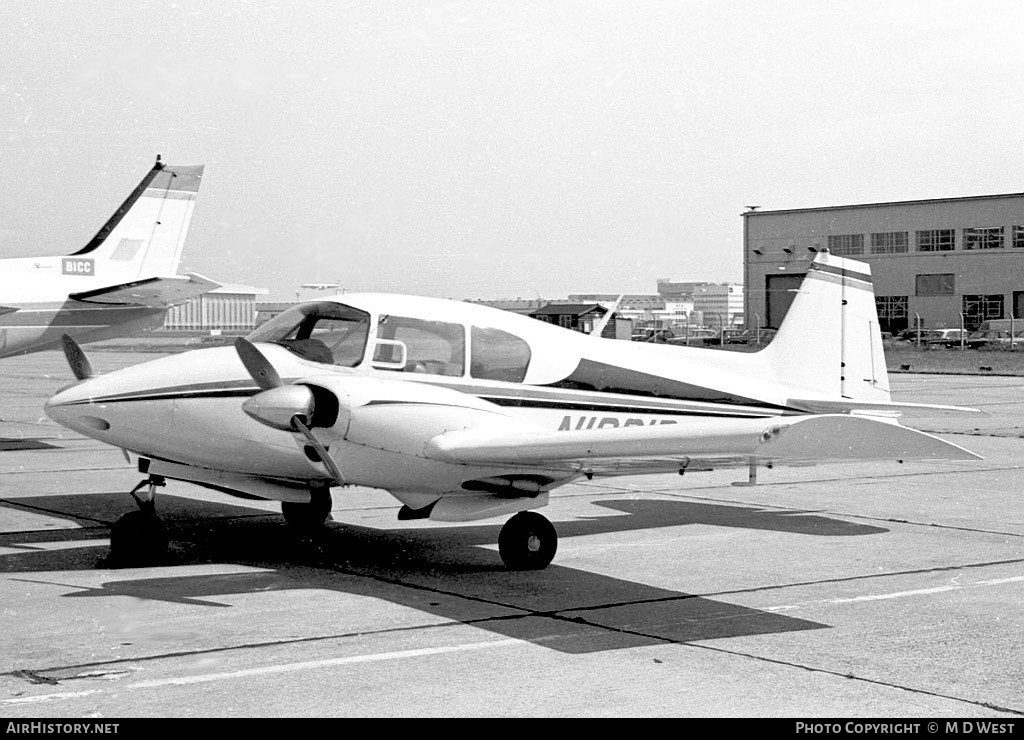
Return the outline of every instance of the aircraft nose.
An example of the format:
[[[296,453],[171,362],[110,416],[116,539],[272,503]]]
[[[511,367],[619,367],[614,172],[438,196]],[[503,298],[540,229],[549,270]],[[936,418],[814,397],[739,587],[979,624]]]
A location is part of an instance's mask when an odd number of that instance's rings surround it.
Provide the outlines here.
[[[110,427],[109,422],[103,418],[101,410],[94,407],[91,400],[95,397],[95,384],[91,381],[84,381],[61,390],[44,403],[44,413],[52,420],[62,425],[88,435],[91,432],[104,431]]]

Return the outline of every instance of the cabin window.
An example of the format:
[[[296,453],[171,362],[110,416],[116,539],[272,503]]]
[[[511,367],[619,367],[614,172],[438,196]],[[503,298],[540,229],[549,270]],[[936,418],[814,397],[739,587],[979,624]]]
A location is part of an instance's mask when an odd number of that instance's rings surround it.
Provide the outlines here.
[[[378,327],[378,338],[400,341],[406,346],[406,372],[417,372],[437,375],[460,376],[464,374],[465,360],[465,331],[463,325],[390,315],[380,316]]]
[[[471,332],[471,358],[470,373],[473,378],[514,382],[522,382],[525,378],[531,355],[530,347],[523,339],[502,330],[491,328],[482,328],[473,326]]]
[[[254,342],[271,342],[284,347],[303,358],[323,363],[351,367],[358,365],[364,355],[368,335],[369,315],[348,306],[330,302],[305,303],[286,310],[251,333],[247,338]]]

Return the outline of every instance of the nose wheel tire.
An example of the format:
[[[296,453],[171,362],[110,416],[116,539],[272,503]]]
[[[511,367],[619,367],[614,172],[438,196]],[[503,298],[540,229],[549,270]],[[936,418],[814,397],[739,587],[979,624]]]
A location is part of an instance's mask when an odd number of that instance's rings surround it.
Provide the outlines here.
[[[130,493],[139,508],[121,516],[111,528],[109,557],[101,562],[110,567],[124,567],[158,565],[165,561],[168,553],[169,539],[167,528],[156,512],[155,503],[156,489],[166,484],[161,476],[152,475],[140,483]],[[141,497],[137,495],[140,490],[148,487],[148,492]]]
[[[109,564],[116,566],[141,566],[158,564],[166,558],[169,545],[169,538],[165,524],[156,513],[152,501],[140,503],[140,509],[123,514],[111,528]]]
[[[544,516],[532,511],[526,511],[517,514],[507,521],[500,531],[498,542],[499,553],[506,567],[512,570],[542,570],[552,561],[557,549],[557,534],[555,528]]]
[[[309,503],[281,502],[281,511],[288,525],[300,533],[307,534],[322,527],[327,520],[332,509],[333,503],[329,490],[312,490]]]

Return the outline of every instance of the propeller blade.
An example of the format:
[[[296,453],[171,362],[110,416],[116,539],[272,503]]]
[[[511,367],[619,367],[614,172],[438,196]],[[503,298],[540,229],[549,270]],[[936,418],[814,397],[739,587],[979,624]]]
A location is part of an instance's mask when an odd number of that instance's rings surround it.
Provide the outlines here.
[[[279,387],[283,385],[279,375],[267,359],[256,346],[244,338],[240,337],[235,340],[235,348],[244,366],[256,384],[263,390]]]
[[[309,443],[316,451],[322,462],[333,477],[335,485],[341,485],[345,482],[341,472],[335,461],[330,456],[327,450],[313,434],[311,429],[302,421],[301,417],[297,415],[292,420],[292,424],[295,429],[303,434]]]
[[[90,363],[84,352],[74,339],[65,333],[62,337],[63,352],[72,372],[77,380],[85,380],[93,377],[93,371]]]

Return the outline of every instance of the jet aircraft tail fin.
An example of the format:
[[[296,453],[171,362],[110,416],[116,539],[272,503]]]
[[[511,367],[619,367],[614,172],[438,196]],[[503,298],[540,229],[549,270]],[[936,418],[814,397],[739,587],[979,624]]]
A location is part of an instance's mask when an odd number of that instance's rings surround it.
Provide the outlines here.
[[[204,169],[203,165],[186,166],[164,164],[158,155],[155,165],[91,240],[82,248],[62,259],[70,264],[63,269],[110,277],[110,282],[127,282],[145,277],[176,275]],[[102,270],[98,270],[95,263],[102,261]]]
[[[866,263],[819,252],[811,263],[798,291],[772,342],[760,353],[774,380],[799,387],[800,397],[842,398],[857,402],[884,404],[890,402],[890,389],[876,307],[870,268]]]

